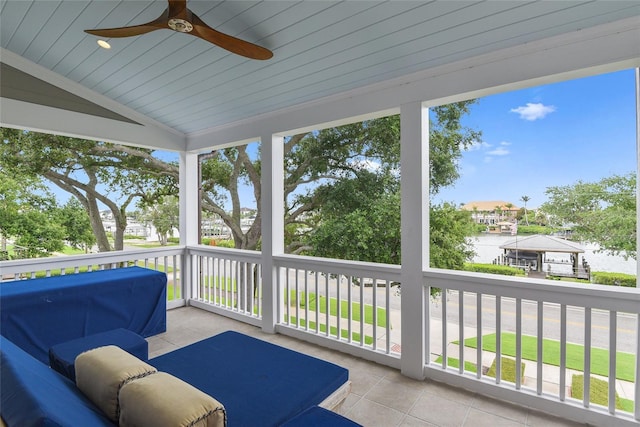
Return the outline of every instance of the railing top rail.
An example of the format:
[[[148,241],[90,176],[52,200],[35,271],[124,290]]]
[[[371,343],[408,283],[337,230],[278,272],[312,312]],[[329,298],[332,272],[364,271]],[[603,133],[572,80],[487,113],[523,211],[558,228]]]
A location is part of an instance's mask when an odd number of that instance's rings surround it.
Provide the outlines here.
[[[530,278],[494,275],[482,273],[436,269],[430,269],[424,272],[424,278],[428,286],[491,295],[579,306],[634,313],[640,313],[640,289],[591,284],[587,285],[583,284]]]
[[[396,265],[355,261],[303,256],[299,255],[283,254],[274,257],[275,264],[280,267],[294,268],[312,271],[326,272],[356,277],[373,278],[394,281],[400,281],[400,266]]]
[[[213,246],[200,245],[198,246],[188,246],[187,251],[191,254],[202,256],[218,256],[222,258],[233,259],[239,261],[256,263],[260,263],[262,259],[262,253],[259,251],[246,250]]]
[[[161,248],[104,252],[92,254],[26,259],[6,261],[0,261],[0,274],[12,274],[55,269],[87,265],[116,263],[125,261],[177,255],[183,255],[185,252],[185,246],[174,246],[167,248]]]

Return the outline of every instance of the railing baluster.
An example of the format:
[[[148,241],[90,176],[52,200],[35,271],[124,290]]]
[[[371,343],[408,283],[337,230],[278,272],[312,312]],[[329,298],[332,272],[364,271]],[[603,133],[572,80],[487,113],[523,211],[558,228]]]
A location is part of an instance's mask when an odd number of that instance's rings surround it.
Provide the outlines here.
[[[521,366],[522,360],[521,335],[522,337],[522,302],[521,298],[516,298],[516,363],[516,367]],[[515,384],[516,390],[520,390],[522,381],[520,369],[516,369],[515,376]]]
[[[560,379],[560,393],[559,397],[561,401],[565,401],[566,397],[566,365],[567,331],[567,309],[566,304],[562,304],[560,314],[561,317],[560,322]]]
[[[291,298],[290,279],[290,269],[288,266],[285,270],[285,296],[286,306],[285,304],[286,310],[286,324],[291,325],[292,323],[290,312],[291,302],[292,302]]]
[[[464,343],[465,338],[464,329],[464,291],[460,290],[458,292],[458,325],[459,329],[458,333],[459,337],[459,344],[458,348],[459,352],[458,359],[459,357],[459,372],[460,374],[464,373],[465,358]],[[446,321],[446,319],[443,320]]]
[[[385,303],[386,328],[385,330],[386,344],[386,354],[390,354],[391,350],[391,323],[390,314],[391,306],[390,308],[391,302],[390,304],[391,296],[391,283],[388,279],[386,282]]]
[[[308,273],[306,270],[302,270],[304,271],[304,285],[305,307],[305,330],[309,331],[309,325],[310,321],[309,314],[309,300],[308,279]]]
[[[496,376],[495,380],[498,385],[501,381],[502,343],[501,313],[501,296],[497,295],[495,296],[496,318],[496,327],[495,325],[496,333]]]
[[[373,304],[372,310],[373,310],[372,314],[373,320],[373,349],[376,350],[378,349],[377,343],[378,337],[377,331],[378,327],[378,315],[377,292],[378,288],[377,283],[378,283],[377,279],[374,279],[372,289],[372,306]]]
[[[365,322],[365,312],[364,289],[364,277],[361,277],[361,283],[359,296],[360,300],[360,346],[365,346],[365,332],[364,328]],[[374,284],[373,286],[375,286],[375,282]],[[374,327],[375,329],[375,324]]]
[[[543,323],[543,302],[538,300],[537,305],[537,391],[538,396],[542,394],[543,373],[543,338],[544,334]],[[520,371],[520,364],[515,368]]]
[[[587,408],[590,406],[590,391],[591,347],[591,307],[585,307],[584,312],[585,319],[584,324],[584,361],[583,402],[584,407]]]
[[[352,341],[352,329],[353,318],[352,295],[352,289],[354,284],[354,280],[353,276],[349,276],[347,290],[347,332],[348,336],[347,340],[350,344]]]
[[[476,372],[476,376],[479,380],[482,376],[482,358],[483,348],[482,325],[482,293],[476,293],[476,320],[477,324],[476,327],[477,341],[476,360],[477,368]],[[465,343],[460,343],[463,345]]]
[[[314,280],[315,302],[315,321],[316,319],[315,333],[318,334],[320,330],[319,328],[321,319],[320,318],[320,305],[319,282],[319,275],[318,271],[314,271]]]
[[[442,368],[445,369],[448,365],[448,358],[447,345],[448,341],[447,334],[447,297],[446,299],[447,292],[447,288],[441,288],[441,303],[442,307],[441,311],[442,315],[442,340],[441,344],[442,348]],[[464,345],[461,342],[460,345]]]
[[[617,351],[617,311],[609,311],[609,318],[610,322],[609,327],[609,367],[608,390],[608,406],[610,414],[615,414],[616,375]]]
[[[341,340],[341,317],[342,319],[341,312],[341,283],[342,275],[338,274],[337,277],[337,310],[336,308],[337,316],[337,320],[336,318],[337,325],[337,329],[336,336],[337,340]],[[349,280],[347,277],[347,281]]]
[[[330,273],[325,271],[325,326],[326,324],[325,331],[325,336],[330,337],[330,285],[329,287],[330,279]]]

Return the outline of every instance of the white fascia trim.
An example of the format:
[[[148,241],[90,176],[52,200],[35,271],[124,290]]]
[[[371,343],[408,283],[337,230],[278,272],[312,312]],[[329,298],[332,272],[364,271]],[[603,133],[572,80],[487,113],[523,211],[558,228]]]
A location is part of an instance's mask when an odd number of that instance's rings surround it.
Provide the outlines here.
[[[124,144],[179,151],[184,151],[186,144],[186,136],[182,133],[158,122],[134,110],[26,59],[4,48],[0,48],[2,62],[32,76],[130,119],[138,123],[138,125],[50,107],[23,102],[6,98],[0,98],[0,122],[1,126],[44,132],[100,141],[106,141]]]
[[[274,134],[289,135],[302,131],[323,128],[391,114],[398,113],[400,105],[415,102],[424,102],[428,107],[507,91],[640,66],[640,17],[633,17],[599,26],[577,31],[514,47],[508,48],[368,86],[204,131],[187,136],[187,150],[193,150],[232,145],[241,141],[255,141],[267,131]]]

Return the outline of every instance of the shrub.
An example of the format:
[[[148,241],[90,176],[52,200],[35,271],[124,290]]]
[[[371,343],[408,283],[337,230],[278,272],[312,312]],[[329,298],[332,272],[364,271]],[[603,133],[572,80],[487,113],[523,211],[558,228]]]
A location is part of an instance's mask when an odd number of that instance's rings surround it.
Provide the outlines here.
[[[168,237],[167,240],[170,244],[171,243],[179,244],[180,240],[180,238],[178,237]]]
[[[516,361],[510,358],[502,357],[501,360],[501,379],[507,381],[515,383],[516,375],[515,369],[515,365]],[[496,360],[495,358],[486,375],[495,378],[496,376]],[[525,365],[524,362],[521,362],[521,382],[523,382],[525,369]]]
[[[636,276],[621,273],[599,272],[592,272],[592,279],[593,283],[605,285],[615,286],[632,287],[636,287]]]
[[[518,226],[518,234],[529,235],[537,234],[546,235],[552,234],[559,230],[555,228],[537,225],[523,225],[519,223]]]
[[[605,381],[591,376],[590,383],[589,401],[603,406],[608,406],[608,383]],[[571,385],[571,397],[579,400],[583,400],[584,388],[584,375],[573,375]],[[615,396],[615,407],[618,409],[623,409],[618,393],[616,391]]]
[[[485,264],[469,263],[465,263],[463,270],[468,271],[484,273],[505,275],[512,276],[524,276],[524,270],[518,268],[494,264]]]

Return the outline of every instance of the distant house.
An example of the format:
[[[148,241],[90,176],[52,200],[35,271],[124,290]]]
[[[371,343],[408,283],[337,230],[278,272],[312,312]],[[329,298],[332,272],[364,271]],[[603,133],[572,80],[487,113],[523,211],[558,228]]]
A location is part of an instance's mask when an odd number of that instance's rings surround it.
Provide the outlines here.
[[[520,208],[514,204],[506,201],[498,200],[492,201],[472,201],[462,206],[461,209],[471,212],[473,221],[479,224],[494,225],[499,223],[515,219],[516,216]]]

